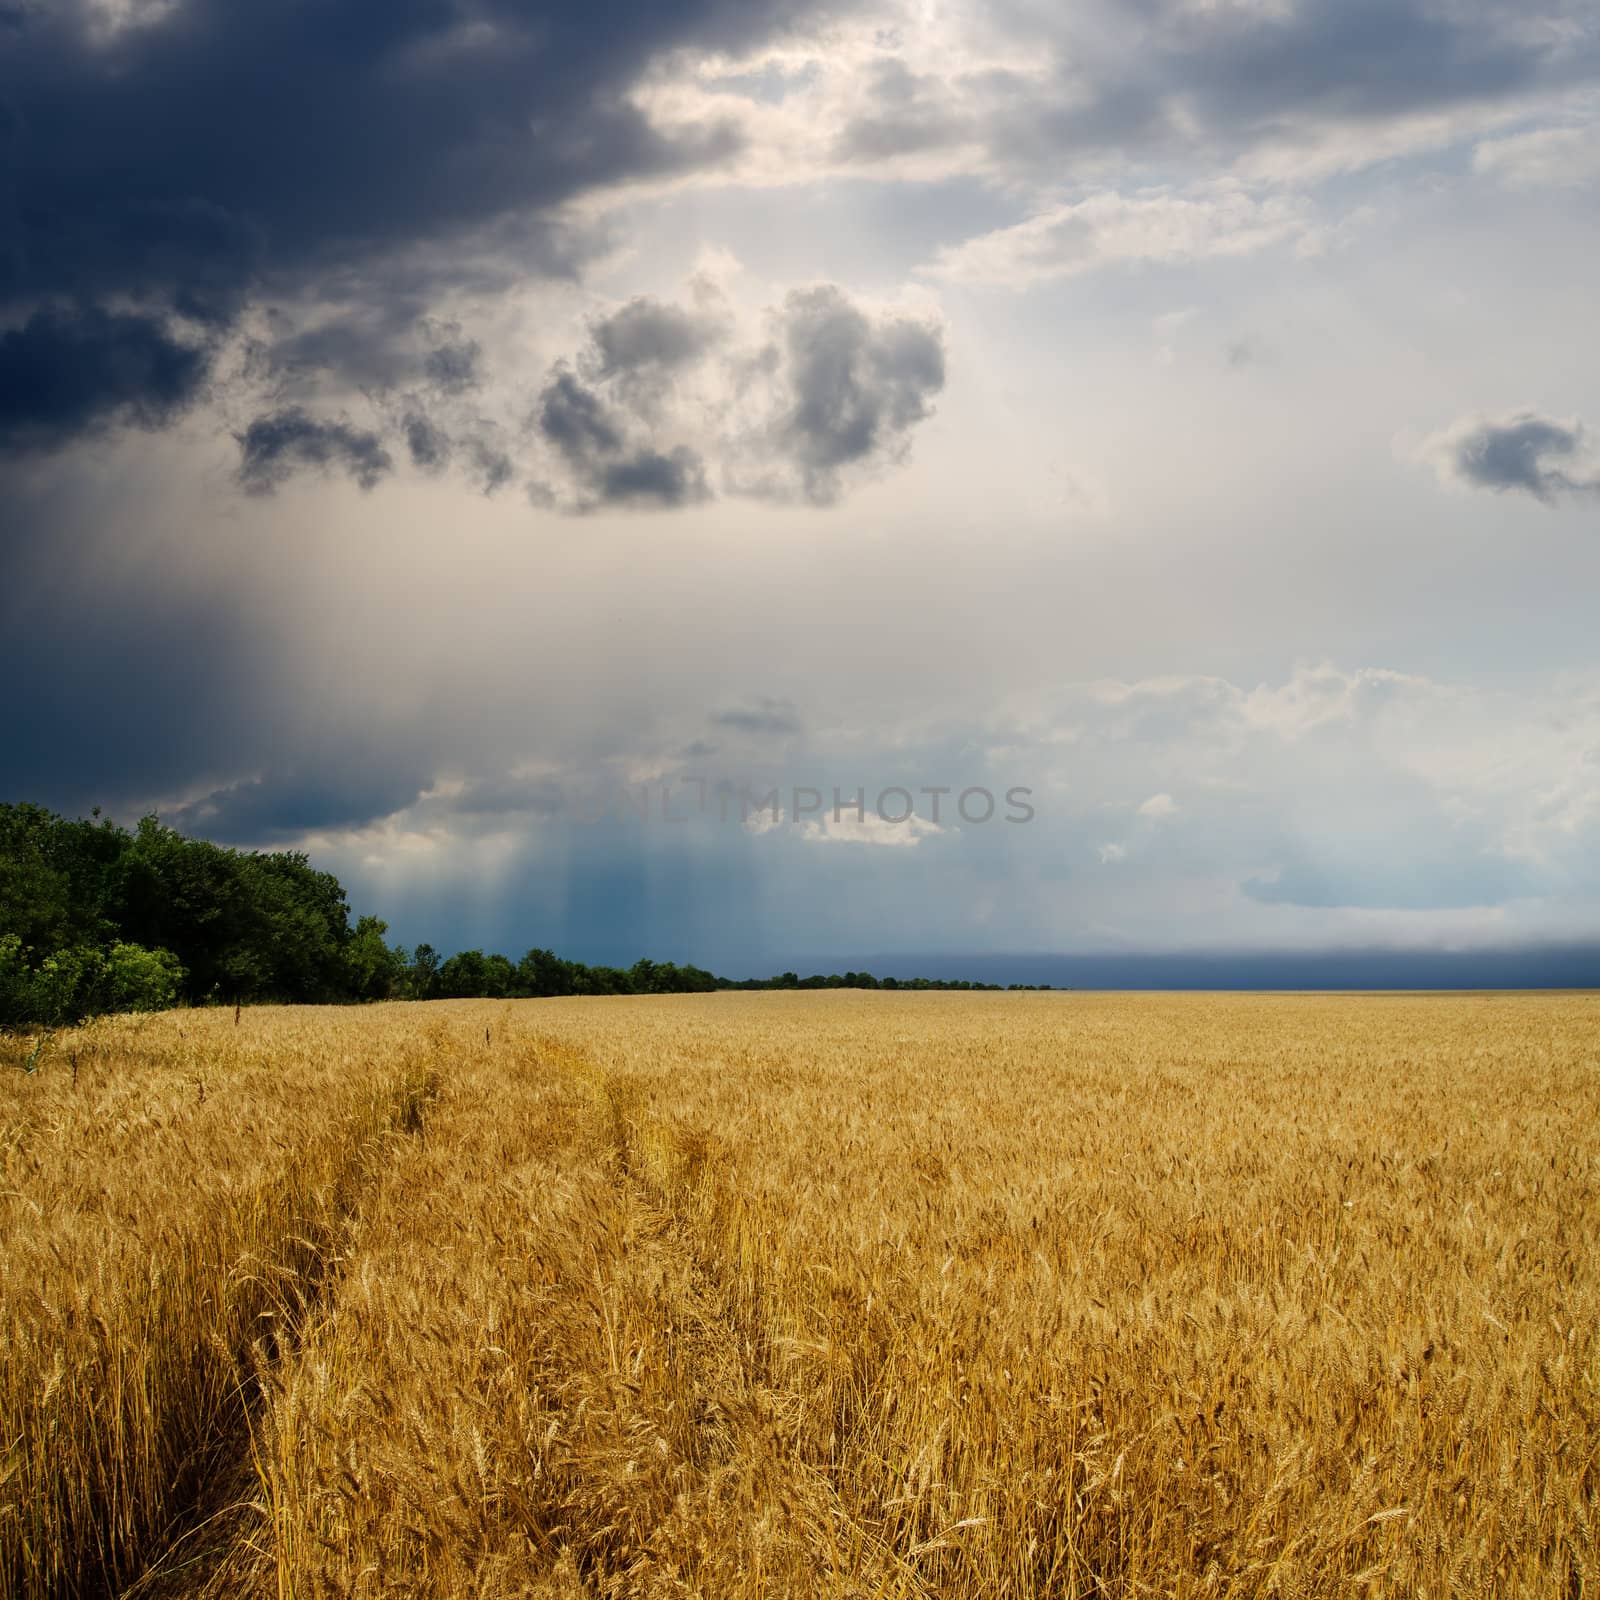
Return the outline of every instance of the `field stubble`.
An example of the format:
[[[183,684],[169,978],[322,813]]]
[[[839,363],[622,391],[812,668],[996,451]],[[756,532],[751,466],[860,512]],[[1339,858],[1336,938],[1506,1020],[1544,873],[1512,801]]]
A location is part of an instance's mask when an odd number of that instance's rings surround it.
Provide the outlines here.
[[[58,1039],[37,1072],[0,1081],[0,1587],[17,1594],[627,1596],[1600,1595],[1600,998],[1592,996],[993,996],[845,994],[529,1002],[175,1014],[99,1025]]]

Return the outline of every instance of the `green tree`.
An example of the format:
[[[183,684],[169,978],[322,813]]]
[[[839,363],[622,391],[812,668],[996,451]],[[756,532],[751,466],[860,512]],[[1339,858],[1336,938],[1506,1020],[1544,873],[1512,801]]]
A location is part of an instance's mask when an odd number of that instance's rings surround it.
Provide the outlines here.
[[[437,998],[440,993],[440,957],[430,943],[419,943],[413,953],[410,971],[410,989],[413,998],[424,1000]]]
[[[517,966],[517,992],[528,997],[551,997],[574,993],[574,964],[560,959],[548,950],[535,948],[526,952]]]
[[[24,947],[45,951],[76,943],[97,943],[111,932],[118,862],[130,845],[129,835],[106,820],[69,822],[36,805],[0,804],[0,931],[16,934]]]
[[[354,999],[373,1001],[395,998],[406,992],[408,977],[406,955],[403,949],[389,946],[386,939],[388,924],[377,917],[368,915],[359,918],[344,953],[348,991]]]
[[[448,998],[472,998],[484,995],[487,978],[485,957],[481,950],[472,949],[459,952],[445,960],[439,970],[439,993]]]

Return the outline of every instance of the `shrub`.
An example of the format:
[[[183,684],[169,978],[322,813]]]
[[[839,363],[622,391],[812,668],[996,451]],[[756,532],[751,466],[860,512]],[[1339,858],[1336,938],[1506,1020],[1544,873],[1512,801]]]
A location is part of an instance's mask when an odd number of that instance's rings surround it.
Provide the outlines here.
[[[168,950],[147,948],[136,943],[117,942],[105,951],[83,943],[56,949],[33,965],[33,951],[22,944],[19,934],[0,935],[0,1025],[39,1024],[56,1027],[102,1011],[144,1011],[165,1009],[176,1003],[185,974],[176,957]]]
[[[185,970],[171,951],[159,948],[148,948],[131,942],[116,942],[105,958],[108,1007],[116,1012],[167,1010],[176,1003],[185,977]]]

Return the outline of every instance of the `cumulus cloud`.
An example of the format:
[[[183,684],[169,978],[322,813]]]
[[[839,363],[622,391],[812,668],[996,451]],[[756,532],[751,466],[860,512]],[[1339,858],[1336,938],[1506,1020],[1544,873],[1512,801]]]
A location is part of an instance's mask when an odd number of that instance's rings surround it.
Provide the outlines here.
[[[580,463],[613,455],[622,450],[624,441],[620,422],[613,419],[604,403],[595,391],[585,386],[572,372],[558,370],[545,387],[539,401],[538,424],[541,432],[568,458]]]
[[[436,476],[452,466],[459,466],[468,482],[486,496],[491,496],[514,477],[517,469],[502,439],[503,430],[493,420],[473,413],[453,414],[435,404],[427,410],[428,402],[414,394],[408,397],[396,429],[412,465],[425,474]],[[391,431],[386,420],[380,430],[385,437]],[[301,458],[301,465],[316,464]]]
[[[417,382],[393,398],[381,391],[377,397],[378,431],[386,436],[398,435],[414,468],[434,476],[453,466],[460,466],[468,482],[488,497],[512,479],[516,471],[500,423],[484,414],[479,403],[485,380],[481,346],[474,340],[462,337],[457,327],[411,362]]]
[[[910,430],[931,414],[932,399],[945,384],[945,359],[942,332],[936,323],[894,315],[873,319],[833,285],[791,293],[781,314],[783,345],[788,358],[785,372],[793,402],[785,409],[775,432],[781,451],[793,461],[806,499],[825,503],[837,497],[843,472],[874,459],[900,460],[908,447]]]
[[[697,362],[724,331],[722,321],[715,315],[665,302],[653,297],[637,297],[611,312],[596,318],[591,325],[591,369],[600,380],[645,372],[667,372]]]
[[[712,497],[714,480],[728,493],[817,505],[833,504],[852,483],[906,460],[914,428],[929,417],[945,379],[944,330],[936,315],[866,306],[832,283],[793,290],[754,327],[742,328],[727,302],[687,306],[641,298],[591,320],[586,347],[551,369],[534,410],[534,431],[553,453],[552,467],[539,478],[542,499],[566,510],[588,511],[604,505],[685,506]]]
[[[1474,489],[1523,492],[1549,505],[1562,497],[1600,494],[1600,447],[1580,419],[1556,419],[1531,409],[1493,415],[1477,414],[1462,418],[1422,442],[1418,457],[1433,466],[1442,483]]]
[[[239,481],[250,493],[268,493],[299,471],[341,469],[370,489],[402,462],[431,477],[453,469],[487,495],[521,476],[534,504],[579,515],[610,507],[668,510],[702,504],[720,493],[829,506],[856,484],[906,461],[916,427],[930,417],[945,380],[945,332],[937,312],[866,302],[833,283],[808,284],[763,310],[735,305],[717,279],[701,270],[680,300],[640,295],[586,316],[576,348],[548,365],[530,408],[514,364],[501,376],[488,370],[479,340],[427,318],[392,326],[382,318],[322,322],[274,343],[255,343],[222,381],[241,454]],[[195,397],[207,379],[208,347],[173,342],[149,319],[89,312],[71,318],[39,317],[0,346],[9,359],[0,375],[0,450],[19,451],[83,428],[85,406],[156,428]],[[63,350],[106,369],[94,382],[78,385]],[[324,394],[323,376],[335,371],[363,382]]]
[[[704,453],[709,443],[703,409],[679,390],[679,382],[700,366],[726,332],[726,317],[714,294],[700,295],[712,305],[683,306],[644,295],[589,318],[586,343],[574,359],[558,362],[549,372],[534,411],[534,430],[553,450],[565,481],[536,480],[535,500],[579,513],[607,506],[678,508],[703,502],[712,496]]]
[[[536,415],[538,430],[554,448],[570,472],[576,493],[569,509],[588,511],[604,506],[650,506],[675,509],[710,497],[703,462],[695,450],[681,443],[662,450],[637,438],[628,418],[612,408],[603,397],[569,370],[557,370],[541,393]]]
[[[366,491],[393,469],[393,460],[376,433],[355,427],[343,420],[320,421],[299,407],[291,407],[255,418],[238,438],[241,455],[238,477],[246,492],[256,495],[270,494],[299,468],[341,468]]]

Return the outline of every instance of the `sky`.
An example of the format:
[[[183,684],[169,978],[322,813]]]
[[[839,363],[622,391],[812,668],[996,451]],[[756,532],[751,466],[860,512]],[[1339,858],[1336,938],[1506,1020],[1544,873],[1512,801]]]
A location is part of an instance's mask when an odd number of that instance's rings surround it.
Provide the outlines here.
[[[241,848],[304,849],[407,943],[685,960],[741,975],[884,956],[915,964],[1163,957],[1208,973],[1220,952],[1439,956],[1600,946],[1600,325],[1600,6],[1592,0],[1161,0],[831,5],[775,0],[582,6],[499,0],[0,0],[0,793],[65,811],[144,815]]]

